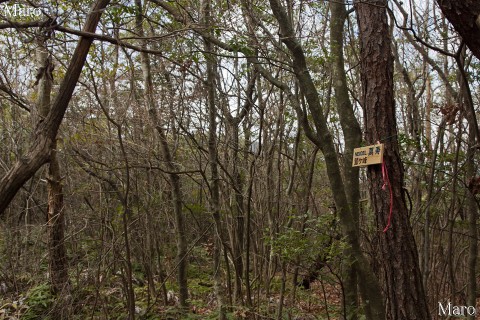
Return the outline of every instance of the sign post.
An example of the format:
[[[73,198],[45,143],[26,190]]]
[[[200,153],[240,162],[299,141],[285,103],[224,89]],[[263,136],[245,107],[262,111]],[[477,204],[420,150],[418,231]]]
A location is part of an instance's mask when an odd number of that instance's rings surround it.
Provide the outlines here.
[[[383,161],[384,144],[376,144],[368,146],[354,149],[352,167],[362,166],[366,166],[376,164],[381,164]]]

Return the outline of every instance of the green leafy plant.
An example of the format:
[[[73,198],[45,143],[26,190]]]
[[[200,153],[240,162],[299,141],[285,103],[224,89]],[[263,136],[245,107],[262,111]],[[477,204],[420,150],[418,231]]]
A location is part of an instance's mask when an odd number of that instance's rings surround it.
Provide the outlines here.
[[[25,314],[21,318],[25,320],[36,319],[49,319],[47,314],[55,299],[49,284],[45,283],[32,287],[27,293],[25,302],[28,308]]]

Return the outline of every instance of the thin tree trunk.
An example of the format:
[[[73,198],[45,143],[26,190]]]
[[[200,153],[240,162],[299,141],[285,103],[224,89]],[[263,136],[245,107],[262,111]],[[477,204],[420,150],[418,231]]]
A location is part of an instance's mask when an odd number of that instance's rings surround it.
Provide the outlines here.
[[[316,129],[316,134],[303,122],[304,128],[308,137],[318,145],[323,153],[330,185],[343,230],[352,252],[359,277],[362,281],[360,285],[360,291],[364,302],[367,319],[384,319],[384,306],[378,282],[361,250],[355,219],[348,204],[344,183],[342,178],[336,150],[322,110],[318,94],[308,68],[304,52],[302,47],[296,38],[293,28],[289,23],[284,9],[278,0],[270,0],[270,6],[280,26],[280,36],[292,55],[292,66],[300,86],[302,93],[305,97]],[[277,83],[276,79],[271,79],[268,74],[263,74],[273,83]],[[285,90],[284,86],[278,84]]]
[[[129,227],[131,212],[129,208],[128,197],[128,191],[126,191],[122,203],[123,207],[122,220],[123,234],[125,250],[125,262],[124,260],[125,274],[124,278],[125,284],[126,295],[128,314],[128,320],[135,320],[135,294],[133,286],[133,272],[131,254],[131,247],[129,233]],[[121,142],[121,131],[119,127],[118,132],[120,144]],[[128,169],[128,162],[126,165]],[[122,148],[124,150],[123,145]],[[127,172],[127,176],[129,175]]]
[[[455,299],[456,293],[455,263],[454,232],[455,221],[457,217],[457,194],[458,172],[459,156],[462,144],[462,139],[463,131],[461,127],[462,117],[460,115],[458,122],[459,127],[455,141],[456,146],[455,155],[455,160],[453,164],[452,173],[452,186],[450,206],[448,210],[447,217],[448,225],[447,248],[446,255],[451,258],[447,260],[448,277],[450,286],[450,293],[451,299]]]
[[[469,227],[468,226],[469,237],[469,249],[467,273],[467,306],[476,306],[477,296],[477,271],[478,249],[478,209],[475,197],[471,192],[467,191],[467,207]],[[475,143],[475,136],[476,138],[475,128],[469,126],[469,131],[468,135],[469,139],[467,154],[467,162],[466,173],[467,179],[473,179],[475,173],[474,154],[475,150],[473,146]],[[471,320],[475,319],[475,315],[471,316],[466,317]]]
[[[68,269],[68,263],[64,241],[65,218],[64,214],[63,187],[61,181],[60,165],[57,157],[56,142],[53,142],[47,177],[48,204],[47,215],[47,224],[49,255],[49,269],[52,288],[59,298],[54,307],[53,313],[56,318],[63,319],[70,317],[70,291]],[[53,76],[52,72],[54,67],[45,43],[48,39],[39,39],[37,51],[37,61],[39,69],[37,76],[37,95],[36,112],[32,112],[32,116],[34,125],[45,118],[50,110]]]
[[[143,79],[145,88],[146,105],[153,125],[158,133],[161,147],[161,152],[165,162],[168,172],[168,178],[171,186],[173,209],[176,223],[177,261],[177,280],[179,288],[179,305],[184,309],[188,307],[187,258],[187,240],[185,228],[185,219],[183,211],[182,198],[182,192],[180,176],[176,173],[178,170],[173,160],[165,131],[157,113],[157,106],[154,95],[150,61],[148,54],[145,52],[140,52],[143,75]],[[137,26],[136,30],[139,35],[144,36],[142,11],[142,4],[141,0],[135,0],[136,10],[137,8],[136,22]],[[141,47],[146,48],[146,41],[142,40]]]
[[[245,210],[243,190],[244,188],[244,180],[241,174],[241,169],[239,155],[240,144],[239,141],[240,124],[248,113],[253,104],[253,93],[255,88],[256,74],[253,74],[246,89],[247,99],[243,106],[238,105],[238,114],[234,117],[228,107],[229,102],[225,99],[224,103],[220,103],[223,115],[226,119],[229,150],[226,151],[229,162],[229,173],[233,191],[232,222],[233,226],[231,241],[233,249],[233,262],[235,270],[235,275],[234,300],[239,303],[243,304],[242,286],[244,273],[244,260],[243,256],[245,244]],[[216,79],[220,78],[218,72],[215,72]],[[240,89],[241,85],[239,84],[239,91],[238,95],[240,98]],[[236,66],[236,73],[239,73]]]
[[[117,71],[119,58],[119,47],[117,46],[114,51],[114,59],[113,76],[110,80],[111,100],[108,99],[108,91],[106,82],[103,88],[103,96],[106,98],[107,104],[106,106],[100,103],[102,110],[108,121],[109,129],[111,124],[115,129],[120,148],[122,159],[125,165],[125,169],[124,174],[125,178],[122,184],[123,188],[121,189],[111,180],[107,179],[103,176],[104,179],[116,193],[118,199],[123,207],[122,218],[122,229],[123,242],[125,250],[125,257],[118,253],[121,258],[122,266],[123,280],[129,320],[134,320],[135,316],[135,293],[133,283],[133,276],[132,255],[130,235],[130,227],[132,212],[130,205],[131,178],[129,161],[124,142],[124,132],[122,127],[122,123],[116,121],[111,115],[107,106],[111,105],[110,100],[115,106],[120,105],[120,101],[118,97],[118,91],[114,80]],[[100,97],[97,97],[100,102]]]
[[[225,258],[227,255],[225,248],[225,243],[221,221],[220,210],[220,189],[218,167],[217,132],[217,118],[215,86],[216,63],[213,46],[209,40],[204,39],[204,45],[206,53],[207,73],[206,85],[207,91],[207,100],[209,127],[208,130],[208,151],[210,170],[210,191],[211,195],[210,206],[215,225],[214,250],[213,258],[214,260],[214,277],[215,291],[217,300],[218,316],[218,320],[227,320],[226,314],[224,286],[223,287],[221,265],[222,247],[224,251]],[[211,20],[212,7],[211,0],[206,0],[204,6],[204,22],[207,27],[212,23]],[[224,259],[227,266],[227,277],[230,277],[228,270],[228,259]]]
[[[362,135],[360,126],[355,116],[349,96],[345,71],[343,50],[344,30],[344,24],[347,17],[347,13],[344,1],[335,1],[331,3],[331,31],[330,35],[333,66],[334,71],[332,80],[335,91],[335,98],[337,105],[337,109],[345,139],[344,175],[345,187],[349,203],[356,226],[360,226],[359,225],[359,202],[360,198],[359,177],[359,168],[351,166],[351,160],[353,156],[353,149],[361,145]],[[345,249],[346,264],[348,266],[344,271],[344,290],[345,288],[344,302],[346,313],[346,318],[353,320],[357,319],[358,309],[357,272],[355,267],[354,258],[350,248]],[[357,227],[357,234],[360,229]]]
[[[432,96],[431,79],[428,71],[428,67],[427,66],[426,77],[427,77],[426,82],[426,104],[425,109],[425,140],[426,138],[425,147],[428,155],[432,150],[432,129],[431,120],[432,100]]]
[[[254,158],[250,164],[249,175],[249,183],[247,199],[246,228],[245,261],[245,283],[247,300],[247,306],[252,308],[253,304],[250,280],[250,262],[251,232],[252,220],[251,222],[252,214],[252,195],[256,169],[255,165],[262,152],[263,146],[262,141],[262,137],[264,122],[264,116],[265,106],[262,94],[262,80],[260,77],[256,88],[258,97],[259,119],[259,133],[257,150]],[[249,147],[250,137],[246,138],[247,147]],[[246,130],[245,130],[246,134],[251,134]],[[248,160],[248,157],[244,158]]]
[[[469,249],[467,267],[467,306],[476,306],[477,296],[477,271],[478,249],[478,208],[474,194],[468,189],[467,194],[466,205],[468,217]],[[476,171],[474,158],[476,149],[477,137],[476,127],[474,122],[475,118],[471,116],[468,112],[464,112],[468,125],[468,140],[466,156],[466,181],[473,181],[476,175]],[[471,92],[469,88],[469,84],[466,80],[465,75],[465,51],[463,51],[461,56],[457,58],[457,67],[461,69],[459,82],[460,86],[461,97],[463,101],[462,105],[468,106],[468,110],[473,110]],[[475,315],[468,315],[467,319],[475,320]]]
[[[210,60],[215,58],[211,55],[207,55],[207,79],[208,101],[209,127],[209,139],[208,144],[210,168],[211,180],[210,178],[211,200],[211,210],[215,224],[214,263],[214,271],[215,289],[220,320],[226,320],[226,311],[224,299],[224,290],[222,281],[221,258],[221,254],[224,241],[223,230],[221,226],[220,209],[220,191],[217,158],[216,117],[214,77],[215,79],[214,62]],[[205,46],[208,52],[212,52],[212,45],[206,40]],[[228,264],[228,260],[224,263]]]

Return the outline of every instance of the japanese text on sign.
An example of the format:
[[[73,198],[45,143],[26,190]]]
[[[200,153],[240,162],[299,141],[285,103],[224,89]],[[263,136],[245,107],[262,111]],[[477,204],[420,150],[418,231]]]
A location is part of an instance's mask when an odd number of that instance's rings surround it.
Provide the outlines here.
[[[353,160],[352,165],[353,167],[358,166],[366,166],[374,164],[381,164],[383,161],[383,154],[384,148],[383,144],[375,144],[377,145],[372,145],[364,147],[359,148],[355,148],[353,154]]]

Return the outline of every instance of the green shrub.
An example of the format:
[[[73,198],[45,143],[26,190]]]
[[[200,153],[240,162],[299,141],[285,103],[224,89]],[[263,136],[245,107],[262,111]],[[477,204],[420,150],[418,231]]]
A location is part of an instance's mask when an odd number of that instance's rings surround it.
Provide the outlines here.
[[[42,319],[46,320],[51,318],[47,315],[49,310],[53,304],[55,298],[52,292],[49,284],[45,283],[33,287],[28,290],[26,297],[25,302],[28,307],[27,311],[25,313],[21,318],[23,320],[27,320]]]

